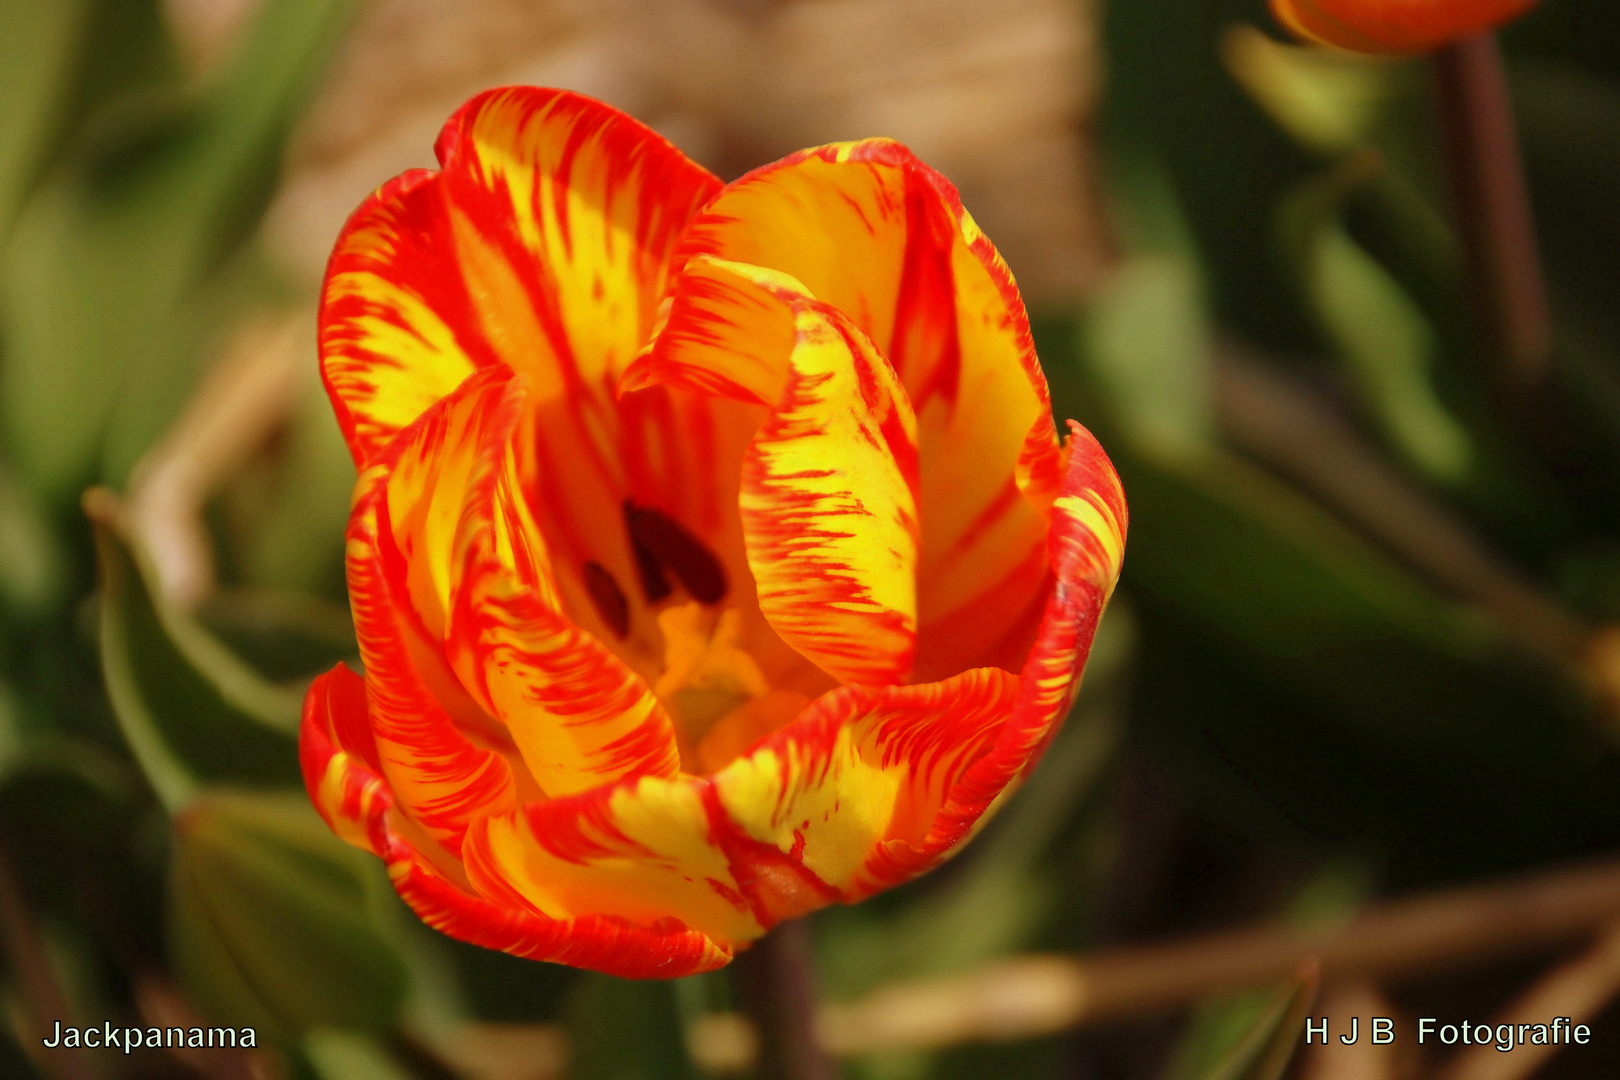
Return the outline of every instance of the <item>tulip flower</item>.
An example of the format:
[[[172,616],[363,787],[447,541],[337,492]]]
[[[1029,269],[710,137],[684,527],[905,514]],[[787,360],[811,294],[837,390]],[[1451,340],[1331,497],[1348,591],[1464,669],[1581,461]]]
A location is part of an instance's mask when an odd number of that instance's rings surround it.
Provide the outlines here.
[[[476,96],[449,121],[437,143],[439,171],[410,171],[382,187],[355,212],[335,244],[318,327],[325,384],[360,471],[347,540],[347,576],[365,675],[341,665],[314,682],[305,705],[300,751],[310,796],[336,833],[385,860],[396,889],[427,923],[455,937],[511,953],[629,976],[679,976],[720,966],[775,924],[835,902],[854,902],[935,867],[969,839],[1033,765],[1073,702],[1094,631],[1120,570],[1127,518],[1120,482],[1097,442],[1078,424],[1060,445],[1016,284],[947,181],[890,139],[808,149],[724,185],[636,120],[572,92],[508,87]]]
[[[1412,54],[1430,51],[1455,39],[1500,25],[1527,12],[1537,0],[1271,0],[1272,11],[1280,22],[1303,39],[1358,52],[1378,54]]]

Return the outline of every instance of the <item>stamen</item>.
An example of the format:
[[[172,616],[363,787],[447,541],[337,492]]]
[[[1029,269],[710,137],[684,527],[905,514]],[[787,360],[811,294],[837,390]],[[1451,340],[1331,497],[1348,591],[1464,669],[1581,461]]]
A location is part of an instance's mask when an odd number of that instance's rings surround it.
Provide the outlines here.
[[[612,573],[598,562],[588,561],[583,566],[583,578],[586,589],[598,614],[621,641],[629,635],[630,615],[627,599]]]
[[[705,604],[717,604],[726,594],[728,587],[723,566],[706,545],[676,521],[656,509],[639,507],[627,499],[623,504],[623,511],[632,546],[636,552],[643,588],[650,603],[669,595],[669,587],[661,571],[667,569],[676,577],[693,598]]]
[[[637,564],[638,575],[644,595],[649,604],[655,604],[671,595],[673,589],[664,574],[657,558],[645,545],[638,541],[633,529],[630,534],[632,548]]]

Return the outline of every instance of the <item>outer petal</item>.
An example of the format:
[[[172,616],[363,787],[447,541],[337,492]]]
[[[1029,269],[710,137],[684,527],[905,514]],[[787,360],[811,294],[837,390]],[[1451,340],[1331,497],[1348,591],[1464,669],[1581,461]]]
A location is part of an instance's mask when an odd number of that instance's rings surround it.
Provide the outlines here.
[[[322,375],[340,425],[358,466],[364,468],[391,438],[476,369],[499,362],[485,341],[471,330],[470,300],[458,275],[447,271],[454,257],[443,227],[441,202],[434,172],[413,169],[381,187],[355,211],[335,244],[324,283],[318,322]]]
[[[990,644],[1032,636],[1042,581],[1039,554],[1046,529],[1040,515],[1021,495],[1013,476],[1048,471],[1057,452],[1044,377],[1036,361],[1021,300],[1005,265],[964,209],[953,187],[897,143],[882,139],[828,146],[795,154],[731,183],[693,220],[674,258],[677,268],[691,267],[699,256],[757,265],[792,277],[817,299],[844,311],[891,362],[915,408],[920,456],[919,627],[915,677],[933,680],[1001,656]],[[673,311],[666,333],[681,329]]]
[[[939,683],[876,689],[845,687],[824,696],[791,725],[716,775],[713,782],[726,816],[726,829],[778,858],[787,858],[849,903],[896,882],[872,879],[872,854],[893,845],[909,850],[923,846],[940,812],[966,770],[991,747],[1019,699],[1018,679],[997,668],[971,670]]]
[[[1047,597],[1039,634],[1020,675],[1018,701],[991,747],[964,772],[920,844],[884,844],[874,853],[866,868],[874,891],[907,880],[943,859],[982,824],[993,805],[1011,791],[1037,761],[1073,703],[1100,617],[1117,581],[1122,564],[1128,521],[1124,492],[1111,462],[1090,432],[1072,420],[1062,489],[1052,504],[1052,523],[1047,546],[1055,581]]]
[[[392,800],[381,774],[381,766],[368,721],[364,681],[342,663],[316,679],[306,695],[299,741],[301,769],[311,801],[332,830],[345,841],[379,856],[382,852],[373,847],[368,833],[368,820],[379,805]]]
[[[491,445],[504,446],[512,421],[506,371],[491,370],[436,404],[402,432],[359,479],[348,535],[347,570],[350,597],[366,678],[369,712],[380,768],[404,810],[454,857],[467,823],[473,816],[515,804],[516,789],[513,771],[497,745],[503,734],[461,690],[444,657],[442,642],[413,604],[413,595],[447,589],[453,531],[479,456]],[[423,584],[413,591],[413,570]]]
[[[507,444],[485,457],[469,491],[457,539],[458,570],[449,637],[449,650],[455,669],[480,703],[505,724],[536,781],[550,796],[566,795],[632,775],[674,776],[679,767],[673,724],[646,684],[591,635],[572,623],[558,610],[549,554],[529,514],[516,452]]]
[[[648,128],[599,102],[566,91],[511,87],[476,96],[447,123],[437,146],[442,171],[408,173],[382,188],[354,214],[337,243],[327,275],[320,318],[323,373],[351,448],[362,467],[403,426],[479,366],[502,363],[530,374],[541,400],[566,399],[582,427],[607,414],[604,375],[615,377],[647,338],[670,251],[679,230],[720,184]],[[599,431],[587,430],[590,448],[606,454]]]
[[[844,687],[827,694],[794,722],[712,778],[643,778],[494,816],[469,831],[465,852],[468,878],[482,894],[520,910],[558,919],[598,912],[655,930],[673,918],[727,948],[754,939],[779,921],[874,891],[865,866],[873,850],[885,843],[921,845],[954,783],[991,742],[1019,699],[1016,677],[995,669],[981,669],[929,686],[873,688]]]
[[[1271,0],[1276,18],[1301,38],[1358,52],[1403,54],[1425,52],[1458,37],[1504,23],[1531,9],[1538,0]]]
[[[397,891],[426,923],[461,940],[532,959],[564,963],[626,977],[673,977],[714,969],[728,962],[732,953],[701,934],[672,923],[653,931],[598,914],[560,921],[535,915],[525,908],[503,905],[464,889],[445,876],[396,828],[400,821],[390,789],[376,771],[376,763],[345,741],[352,733],[368,729],[361,679],[341,666],[315,680],[307,698],[300,740],[305,776],[313,801],[340,836],[384,857]]]
[[[697,930],[725,948],[758,937],[768,925],[756,918],[727,857],[712,835],[707,782],[691,776],[673,780],[647,777],[589,791],[568,799],[528,804],[518,810],[491,817],[469,833],[465,853],[468,877],[479,892],[500,904],[544,918],[566,919],[588,914],[611,916],[655,932],[674,924]],[[831,898],[818,893],[813,901],[799,906],[795,914],[826,904]]]
[[[625,534],[624,503],[653,508],[701,536],[719,532],[728,508],[715,498],[716,458],[747,438],[717,424],[705,402],[658,389],[621,408],[613,400],[613,383],[649,335],[678,231],[720,183],[647,128],[598,102],[565,91],[507,88],[476,96],[448,122],[438,142],[441,171],[410,173],[382,189],[355,214],[340,239],[327,276],[321,318],[323,372],[357,461],[368,463],[397,431],[477,369],[494,367],[524,374],[528,391],[520,462],[534,524],[554,561],[555,603],[571,622],[595,634],[627,662],[651,669],[663,658],[655,630],[634,587],[638,561]],[[614,581],[627,600],[628,631],[606,625],[593,601],[591,574]]]

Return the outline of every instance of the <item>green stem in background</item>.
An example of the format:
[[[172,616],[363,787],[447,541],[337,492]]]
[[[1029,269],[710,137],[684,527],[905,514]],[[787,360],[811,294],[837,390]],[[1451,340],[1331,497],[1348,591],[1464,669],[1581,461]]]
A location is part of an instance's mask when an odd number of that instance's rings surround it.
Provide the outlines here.
[[[759,1075],[765,1080],[834,1080],[839,1074],[817,1038],[816,1019],[818,1005],[813,951],[809,923],[803,918],[781,923],[734,961],[744,1007],[753,1020],[760,1037]]]
[[[1475,313],[1501,368],[1501,390],[1513,396],[1544,389],[1550,375],[1553,333],[1509,91],[1495,37],[1488,32],[1457,39],[1436,53],[1434,61],[1456,219],[1468,263]]]

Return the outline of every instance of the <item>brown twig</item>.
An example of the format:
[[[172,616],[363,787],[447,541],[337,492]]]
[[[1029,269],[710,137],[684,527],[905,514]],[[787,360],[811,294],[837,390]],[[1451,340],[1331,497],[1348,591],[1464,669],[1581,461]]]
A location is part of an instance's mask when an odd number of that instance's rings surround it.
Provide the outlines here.
[[[1387,978],[1471,965],[1569,941],[1620,917],[1620,858],[1526,878],[1447,891],[1378,906],[1351,920],[1323,925],[1265,925],[1152,946],[1121,949],[1087,957],[1027,956],[1006,960],[960,976],[893,983],[858,1001],[823,1005],[816,1024],[822,1046],[834,1056],[855,1056],[884,1051],[923,1050],[970,1042],[1034,1037],[1092,1023],[1177,1009],[1213,993],[1260,985],[1290,976],[1306,958],[1317,958],[1324,978]]]
[[[1333,1038],[1318,1041],[1306,1050],[1303,1080],[1393,1080],[1397,1076],[1399,1047],[1397,1043],[1375,1044],[1366,1029],[1361,1029],[1357,1041],[1349,1046]],[[1392,1017],[1396,1010],[1368,979],[1343,980],[1325,989],[1320,1004],[1321,1014],[1328,1018],[1331,1032],[1342,1033],[1350,1030],[1352,1017],[1363,1023],[1375,1016]]]
[[[1458,224],[1470,270],[1476,313],[1505,367],[1506,391],[1539,390],[1550,373],[1553,334],[1509,91],[1494,35],[1486,32],[1455,40],[1434,54],[1441,119]]]
[[[1547,1024],[1555,1017],[1567,1018],[1572,1027],[1592,1018],[1620,991],[1620,924],[1613,924],[1585,955],[1552,971],[1501,1012],[1492,1024]],[[1501,1053],[1490,1043],[1461,1051],[1438,1075],[1435,1080],[1521,1080],[1534,1074],[1563,1044],[1538,1045],[1528,1041],[1515,1047],[1511,1053]]]
[[[768,1080],[833,1080],[837,1073],[817,1037],[816,981],[809,926],[804,919],[795,919],[779,925],[736,960],[743,996],[760,1037],[760,1073]]]
[[[291,413],[314,370],[313,342],[304,340],[315,319],[312,313],[301,310],[279,315],[258,315],[238,325],[215,366],[210,370],[180,416],[138,464],[132,476],[127,504],[128,525],[139,535],[150,556],[165,599],[183,609],[193,609],[214,587],[214,554],[202,511],[209,497]]]

